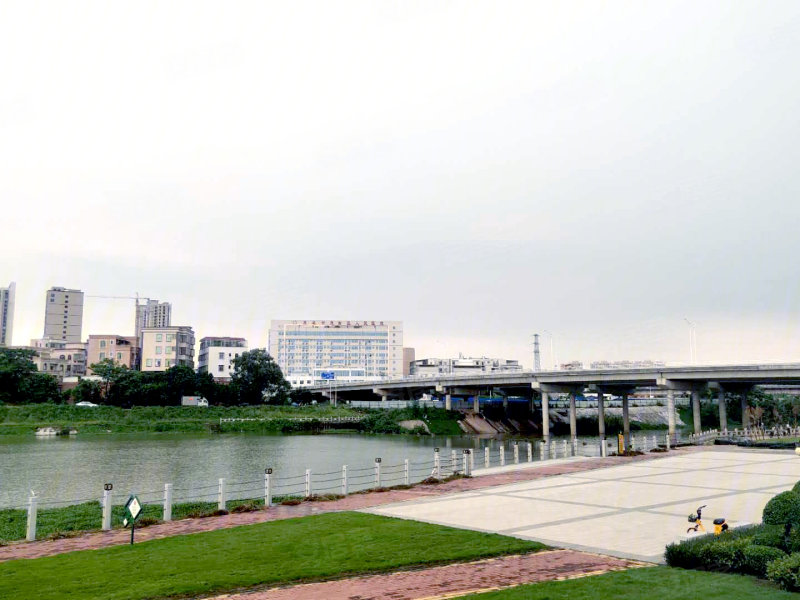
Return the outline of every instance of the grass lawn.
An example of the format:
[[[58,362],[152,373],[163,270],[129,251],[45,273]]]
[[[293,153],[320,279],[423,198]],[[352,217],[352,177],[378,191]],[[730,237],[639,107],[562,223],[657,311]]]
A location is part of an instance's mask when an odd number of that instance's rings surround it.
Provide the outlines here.
[[[780,590],[765,582],[747,576],[685,570],[666,567],[651,567],[569,580],[526,585],[501,591],[463,597],[478,600],[639,600],[651,598],[661,600],[771,600],[797,599],[798,595]]]
[[[180,595],[200,595],[256,585],[341,577],[350,574],[385,571],[409,566],[441,563],[539,550],[545,547],[540,544],[512,538],[365,514],[348,512],[326,514],[155,540],[134,545],[78,552],[30,560],[18,560],[0,563],[0,598],[34,598],[44,600],[72,598],[132,600]]]

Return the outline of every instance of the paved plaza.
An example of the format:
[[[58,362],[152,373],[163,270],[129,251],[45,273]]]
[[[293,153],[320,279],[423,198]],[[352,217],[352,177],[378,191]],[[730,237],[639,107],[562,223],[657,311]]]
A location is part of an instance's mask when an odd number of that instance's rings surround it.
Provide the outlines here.
[[[558,547],[569,548],[652,562],[663,562],[664,546],[686,537],[688,515],[705,503],[703,524],[711,531],[714,517],[725,516],[732,525],[760,522],[763,507],[772,496],[793,486],[800,478],[800,458],[791,453],[720,449],[669,456],[664,458],[474,490],[374,507],[367,512],[537,540]]]

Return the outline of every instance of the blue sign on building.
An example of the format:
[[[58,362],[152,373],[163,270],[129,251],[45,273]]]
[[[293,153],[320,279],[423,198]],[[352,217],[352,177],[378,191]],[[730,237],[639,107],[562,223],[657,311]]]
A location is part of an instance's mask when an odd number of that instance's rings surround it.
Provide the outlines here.
[[[335,373],[332,371],[325,371],[320,373],[322,380],[334,380],[335,378]]]

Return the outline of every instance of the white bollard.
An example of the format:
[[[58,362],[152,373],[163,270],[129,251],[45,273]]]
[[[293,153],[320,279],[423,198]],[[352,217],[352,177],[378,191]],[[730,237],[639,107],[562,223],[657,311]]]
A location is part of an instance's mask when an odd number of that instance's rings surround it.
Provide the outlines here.
[[[484,448],[484,465],[487,470],[490,466],[490,449],[488,446]]]
[[[225,478],[219,478],[218,501],[218,510],[226,510],[226,499]]]
[[[381,458],[376,458],[374,463],[375,481],[375,487],[380,489],[381,485]]]
[[[471,477],[475,469],[474,464],[474,451],[470,451],[469,456],[469,473]]]
[[[458,461],[458,455],[456,450],[451,450],[451,471],[453,474],[457,471]]]
[[[271,478],[271,468],[265,469],[264,482],[264,504],[266,508],[270,508],[272,505]]]
[[[347,469],[347,465],[343,465],[342,470],[342,495],[347,497],[348,493],[348,484]]]
[[[668,433],[665,436],[665,446],[668,451],[670,450],[670,437]]]
[[[405,459],[404,462],[404,484],[406,485],[410,485],[410,476],[409,459]]]
[[[441,478],[441,468],[439,448],[434,448],[434,469],[436,479]]]
[[[548,451],[547,445],[544,441],[540,441],[542,442],[539,442],[540,446],[540,461],[543,461],[547,459],[547,455]]]
[[[514,445],[513,450],[514,464],[519,464],[519,446],[518,442],[515,442]]]
[[[528,462],[533,462],[533,446],[531,442],[527,442],[526,444],[527,448],[527,452]]]
[[[35,541],[36,537],[37,519],[38,499],[33,493],[29,498],[26,533],[26,541]]]
[[[565,459],[568,455],[568,442],[565,438],[563,441],[563,456]]]
[[[500,465],[503,466],[505,465],[505,448],[504,443],[501,443],[500,448]]]
[[[600,456],[603,458],[607,457],[607,450],[606,441],[604,438],[600,438]]]
[[[166,483],[164,489],[163,514],[163,521],[172,521],[172,508],[173,488],[173,484],[169,483]]]
[[[109,483],[104,486],[102,502],[102,522],[101,529],[106,531],[111,529],[111,523],[112,501],[111,496],[112,492]]]
[[[305,474],[305,497],[310,497],[312,494],[311,469],[306,469]]]
[[[466,448],[463,452],[463,473],[466,477],[470,475],[469,464],[469,460],[470,450]]]

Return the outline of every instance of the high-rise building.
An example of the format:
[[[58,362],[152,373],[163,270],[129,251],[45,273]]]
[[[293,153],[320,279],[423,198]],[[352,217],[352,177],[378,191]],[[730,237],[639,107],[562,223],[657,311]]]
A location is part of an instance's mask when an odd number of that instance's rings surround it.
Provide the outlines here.
[[[160,302],[157,300],[146,299],[136,302],[135,327],[135,337],[140,338],[142,329],[147,328],[159,328],[171,326],[171,303],[167,302]]]
[[[139,340],[135,337],[107,334],[109,335],[88,335],[87,356],[88,373],[92,375],[91,365],[106,359],[110,359],[119,365],[138,370],[139,362]]]
[[[43,337],[61,340],[71,343],[82,343],[82,322],[84,298],[84,294],[81,290],[68,289],[61,287],[51,287],[46,294],[46,300],[44,330]]]
[[[281,368],[287,379],[295,375],[308,374],[315,381],[330,380],[360,380],[365,381],[392,378],[401,378],[403,374],[403,323],[397,321],[272,320],[269,333],[269,352]]]
[[[248,350],[247,342],[244,338],[226,337],[205,337],[200,340],[200,349],[198,359],[198,373],[210,373],[217,380],[223,382],[230,381],[233,368],[233,360]]]
[[[15,300],[15,283],[11,282],[7,288],[0,288],[0,346],[12,346],[13,323]]]
[[[403,377],[408,377],[411,373],[411,365],[415,360],[415,348],[405,347],[403,350]]]
[[[194,353],[195,337],[192,328],[188,326],[169,326],[171,327],[145,328],[141,329],[141,357],[140,362],[142,371],[163,371],[174,366],[183,365],[194,368]]]

